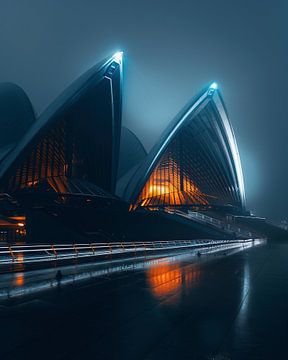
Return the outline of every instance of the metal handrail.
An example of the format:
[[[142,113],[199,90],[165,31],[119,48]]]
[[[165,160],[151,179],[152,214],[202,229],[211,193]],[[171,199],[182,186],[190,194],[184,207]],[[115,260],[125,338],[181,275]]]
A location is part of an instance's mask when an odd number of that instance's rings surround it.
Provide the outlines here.
[[[75,244],[28,244],[0,245],[0,265],[11,264],[22,264],[39,262],[63,260],[90,257],[98,257],[127,254],[145,254],[157,251],[184,249],[199,247],[212,247],[221,245],[237,243],[238,244],[243,244],[254,241],[254,239],[236,240],[222,240],[200,239],[198,240],[177,240],[169,241],[125,242],[97,243]]]
[[[192,220],[196,220],[196,221],[211,225],[212,226],[225,231],[231,234],[235,234],[242,237],[248,238],[252,236],[252,233],[241,228],[233,225],[211,217],[195,211],[188,210],[188,213],[175,209],[172,211],[170,210],[166,212],[175,214],[186,218]]]

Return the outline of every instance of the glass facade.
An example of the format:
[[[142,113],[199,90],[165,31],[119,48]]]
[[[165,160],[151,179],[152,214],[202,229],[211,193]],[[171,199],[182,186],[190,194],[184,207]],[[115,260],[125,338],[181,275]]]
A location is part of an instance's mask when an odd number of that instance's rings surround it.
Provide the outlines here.
[[[199,190],[193,181],[185,171],[181,165],[181,164],[178,165],[174,158],[173,153],[170,151],[163,155],[161,159],[138,197],[136,205],[152,207],[165,206],[173,206],[197,204],[202,205],[208,205],[208,197]]]
[[[137,174],[131,199],[132,209],[140,207],[156,208],[176,206],[215,207],[230,206],[242,209],[243,203],[243,195],[240,190],[235,158],[232,149],[237,149],[235,139],[231,146],[231,138],[232,130],[220,98],[215,90],[208,89],[206,97],[202,96],[201,100],[194,109],[193,112],[188,107],[175,124],[161,139],[158,145],[150,154],[150,165],[147,161],[145,165]],[[216,95],[218,104],[213,100]]]
[[[115,194],[121,130],[121,66],[112,59],[110,63],[105,63],[104,67],[96,67],[94,71],[88,71],[88,75],[84,74],[85,80],[77,80],[76,85],[72,84],[72,92],[69,87],[50,108],[40,116],[29,131],[31,135],[25,146],[21,146],[15,161],[8,164],[9,174],[5,180],[1,179],[2,183],[0,188],[2,192],[13,194],[18,191],[26,190],[41,191],[42,193],[77,194],[97,195],[105,192]]]

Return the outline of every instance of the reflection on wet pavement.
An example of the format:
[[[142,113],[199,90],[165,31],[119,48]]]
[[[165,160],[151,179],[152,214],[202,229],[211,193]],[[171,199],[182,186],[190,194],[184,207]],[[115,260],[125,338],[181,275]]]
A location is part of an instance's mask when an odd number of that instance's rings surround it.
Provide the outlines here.
[[[261,244],[261,240],[242,245],[236,244],[216,246],[201,249],[202,258],[197,257],[199,250],[197,249],[186,251],[173,255],[168,255],[161,258],[157,255],[141,257],[137,257],[124,260],[115,260],[99,263],[100,262],[90,263],[78,264],[61,267],[61,286],[70,285],[75,285],[80,282],[87,281],[91,281],[96,278],[100,278],[111,274],[144,269],[148,269],[148,277],[150,280],[152,292],[157,293],[159,298],[161,295],[167,295],[178,287],[182,287],[182,285],[188,285],[188,278],[193,276],[188,274],[188,269],[180,270],[180,264],[187,260],[190,264],[195,262],[208,261],[214,258],[214,254],[231,254]],[[59,282],[56,278],[57,268],[52,268],[29,271],[26,271],[24,276],[24,266],[21,262],[15,265],[15,269],[22,273],[22,276],[14,272],[3,274],[0,279],[0,301],[28,296],[32,296],[39,293],[59,287]],[[17,255],[20,259],[23,255],[20,253]],[[153,285],[153,281],[158,283]],[[189,270],[192,274],[193,271]]]
[[[27,272],[22,280],[21,272],[10,277],[1,276],[0,283],[2,289],[9,283],[22,291],[53,284],[52,291],[34,292],[28,297],[15,297],[9,302],[5,301],[0,308],[1,326],[1,355],[4,360],[30,359],[49,359],[70,360],[87,359],[164,360],[181,359],[288,359],[287,343],[288,329],[288,244],[269,244],[239,249],[226,250],[221,253],[209,253],[198,258],[194,252],[160,258],[143,259],[138,261],[117,262],[98,266],[90,264],[64,268],[60,288],[55,279],[56,269],[52,271],[37,271],[37,279]]]
[[[162,261],[164,262],[151,267],[147,271],[147,277],[153,296],[160,300],[170,295],[176,295],[180,296],[181,291],[191,288],[195,282],[199,281],[200,275],[200,271],[197,267],[197,265],[183,268],[176,264],[170,263],[169,260]],[[177,301],[177,297],[172,297],[173,301]]]
[[[17,287],[25,285],[24,284],[24,273],[16,273],[15,272],[14,277],[13,285]]]

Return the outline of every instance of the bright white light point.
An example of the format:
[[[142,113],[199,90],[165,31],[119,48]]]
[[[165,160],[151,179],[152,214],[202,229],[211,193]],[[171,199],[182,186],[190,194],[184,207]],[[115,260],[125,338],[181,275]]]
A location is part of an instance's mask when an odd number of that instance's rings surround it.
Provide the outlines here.
[[[123,52],[116,52],[113,56],[114,61],[118,63],[119,64],[121,64],[123,55]]]
[[[210,85],[210,89],[216,90],[218,88],[218,84],[215,82],[214,82]]]

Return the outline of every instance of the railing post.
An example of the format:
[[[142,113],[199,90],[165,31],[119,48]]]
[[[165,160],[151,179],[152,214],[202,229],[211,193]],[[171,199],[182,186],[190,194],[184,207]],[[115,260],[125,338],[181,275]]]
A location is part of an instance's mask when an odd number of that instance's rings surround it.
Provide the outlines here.
[[[142,246],[144,247],[145,255],[146,257],[146,245],[144,241],[143,240],[143,245]]]
[[[73,247],[75,251],[76,255],[77,258],[78,256],[78,252],[77,248],[75,244],[73,244]]]
[[[56,259],[57,259],[58,255],[56,250],[54,246],[55,245],[51,245],[51,247]]]
[[[90,246],[92,250],[93,255],[95,255],[95,250],[92,244],[90,244]]]
[[[10,245],[8,245],[8,247],[10,254],[12,258],[12,262],[14,262],[15,258],[15,256]]]
[[[113,252],[112,246],[111,243],[108,243],[108,245],[110,252],[110,258],[112,258]]]
[[[133,242],[134,248],[134,256],[136,256],[136,244],[137,243]]]

